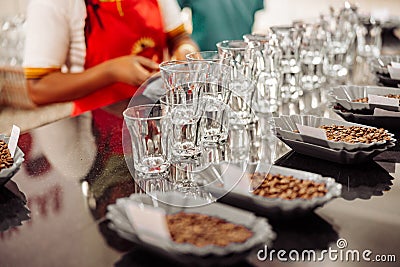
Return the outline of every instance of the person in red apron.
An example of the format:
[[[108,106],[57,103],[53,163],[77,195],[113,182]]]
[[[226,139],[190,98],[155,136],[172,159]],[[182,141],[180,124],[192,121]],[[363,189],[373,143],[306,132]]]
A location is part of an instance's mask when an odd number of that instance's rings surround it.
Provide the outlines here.
[[[175,0],[86,0],[85,42],[86,46],[85,51],[84,71],[75,73],[61,71],[62,66],[32,66],[28,63],[24,65],[29,94],[33,102],[39,105],[60,102],[73,101],[73,108],[72,115],[78,115],[84,112],[108,105],[124,99],[130,98],[137,92],[138,86],[158,70],[158,64],[164,60],[166,50],[178,59],[184,59],[185,54],[198,50],[196,45],[185,31],[182,23],[170,31],[165,31],[165,15],[160,12],[160,4],[165,6]],[[40,47],[51,44],[47,42],[36,46]],[[63,0],[71,2],[68,7],[78,0]],[[34,54],[30,46],[27,53]],[[71,55],[69,61],[74,59]],[[42,34],[46,34],[45,30]]]

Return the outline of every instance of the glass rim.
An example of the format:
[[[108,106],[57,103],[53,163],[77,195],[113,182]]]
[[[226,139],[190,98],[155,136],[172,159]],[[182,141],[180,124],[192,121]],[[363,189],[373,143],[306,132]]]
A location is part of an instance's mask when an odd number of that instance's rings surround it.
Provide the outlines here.
[[[223,49],[238,50],[245,50],[247,48],[248,44],[248,43],[243,40],[239,40],[239,39],[237,40],[225,40],[217,43],[216,46],[219,48]],[[223,46],[224,44],[228,44],[231,43],[241,43],[246,45],[243,47],[235,47]]]
[[[242,39],[243,40],[226,40],[219,42],[216,44],[217,48],[222,50],[241,51],[245,51],[249,48],[251,49],[255,49],[259,47],[262,47],[262,43],[259,41],[253,41],[246,42],[246,41]],[[237,43],[244,44],[244,46],[242,47],[237,47],[223,46],[224,44],[228,44],[231,43]]]
[[[271,38],[271,33],[248,33],[243,35],[243,39],[246,41],[245,39],[247,38],[250,41],[262,42],[269,41]]]
[[[123,117],[129,119],[141,121],[150,120],[154,120],[161,119],[167,116],[165,114],[161,116],[147,117],[135,117],[128,114],[130,110],[131,111],[137,109],[142,109],[146,108],[149,110],[148,114],[150,114],[150,108],[158,107],[161,109],[166,105],[161,103],[159,104],[146,104],[134,106],[126,108],[123,112]]]
[[[209,50],[205,51],[193,52],[186,55],[186,58],[190,61],[206,61],[210,62],[215,63],[221,60],[224,60],[232,58],[232,55],[226,53],[222,55],[216,50]],[[215,55],[218,57],[214,59],[200,58],[196,58],[190,57],[194,55],[199,55],[200,57],[203,55]]]
[[[162,72],[172,72],[184,73],[193,72],[197,72],[200,70],[192,69],[182,70],[174,68],[173,69],[174,66],[191,65],[204,65],[204,68],[208,68],[208,63],[203,61],[197,60],[199,61],[193,60],[195,61],[183,60],[173,60],[169,61],[165,61],[159,64],[159,67]]]

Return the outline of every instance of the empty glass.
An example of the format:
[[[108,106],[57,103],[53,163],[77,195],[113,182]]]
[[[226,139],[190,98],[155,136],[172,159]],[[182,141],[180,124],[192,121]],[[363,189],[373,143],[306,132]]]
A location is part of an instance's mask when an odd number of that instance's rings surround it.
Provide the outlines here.
[[[305,24],[297,25],[303,32],[301,41],[300,46],[300,62],[302,75],[301,76],[301,85],[303,90],[307,91],[315,89],[320,87],[326,80],[325,76],[323,72],[323,65],[326,53],[324,44],[326,40],[326,35],[320,24],[316,23],[314,24]]]
[[[357,51],[358,55],[366,58],[371,57],[375,58],[379,57],[382,45],[381,31],[380,23],[371,17],[361,20],[357,28]]]
[[[166,191],[170,189],[169,174],[169,169],[170,165],[168,149],[166,141],[167,139],[167,122],[165,110],[160,103],[156,105],[142,105],[127,108],[123,113],[124,119],[127,127],[129,131],[131,140],[135,175],[135,179],[140,188],[146,192],[157,191]]]
[[[336,81],[340,80],[343,81],[348,75],[349,71],[349,67],[351,64],[350,59],[354,56],[350,54],[351,49],[350,49],[354,41],[353,30],[352,24],[343,18],[347,18],[343,16],[340,17],[335,15],[332,10],[329,16],[321,16],[321,20],[320,22],[326,34],[326,58],[324,66],[324,72],[331,80]]]
[[[229,67],[232,56],[229,54],[220,55],[217,51],[205,51],[201,52],[195,52],[187,55],[187,59],[190,61],[199,61],[208,64],[208,71],[206,81],[204,88],[204,93],[207,97],[211,97],[219,101],[224,103],[228,103],[228,99],[227,90],[229,86],[231,79],[231,68]]]
[[[257,67],[263,59],[261,53],[261,44],[257,42],[246,43],[244,40],[226,40],[218,43],[217,42],[218,52],[222,55],[228,54],[232,56],[231,65],[231,73],[228,91],[229,95],[229,105],[231,110],[230,115],[230,125],[246,125],[251,121],[254,96],[256,85],[260,71],[260,68]]]
[[[160,69],[161,75],[166,91],[174,89],[179,89],[179,87],[186,87],[185,89],[188,93],[192,94],[196,94],[200,92],[206,81],[209,70],[209,66],[208,62],[198,61],[165,61],[160,64]]]
[[[356,30],[359,24],[359,19],[358,10],[357,6],[345,0],[344,7],[339,11],[338,18],[340,22],[342,30],[346,35],[349,43],[349,47],[346,56],[346,67],[350,70],[355,63],[357,51],[356,42]],[[334,11],[331,9],[331,13]]]
[[[222,64],[229,65],[232,58],[232,56],[228,54],[226,54],[222,55],[217,52],[219,51],[203,51],[199,52],[194,52],[186,55],[187,60],[190,61],[205,61],[209,62]]]
[[[178,90],[171,90],[166,93],[167,94],[160,99],[161,103],[166,105],[166,109],[168,113],[168,117],[167,117],[169,132],[168,145],[170,149],[173,160],[186,161],[196,160],[201,153],[201,142],[203,134],[200,125],[204,107],[201,97],[186,93],[180,89]]]
[[[167,90],[165,95],[162,99],[168,107],[170,127],[172,136],[170,138],[172,152],[173,156],[183,159],[197,158],[201,151],[199,146],[201,139],[199,125],[202,112],[201,105],[201,101],[209,72],[209,63],[201,61],[168,61],[160,64],[161,73],[164,85]]]
[[[295,27],[289,26],[279,26],[270,28],[276,35],[278,40],[278,44],[282,53],[282,58],[280,63],[282,78],[281,93],[283,102],[297,101],[299,97],[302,93],[300,82],[301,77],[300,60],[300,56],[301,30]]]
[[[262,58],[262,56],[260,53],[262,46],[259,42],[250,42],[248,43],[243,40],[226,40],[216,44],[220,55],[223,56],[227,54],[232,56],[231,65],[233,72],[232,79],[236,79],[242,76],[248,79],[253,80],[257,77],[259,69],[258,70],[257,65]]]
[[[229,121],[229,106],[225,103],[216,98],[205,95],[206,96],[202,99],[203,105],[202,104],[203,112],[201,119],[201,130],[203,134],[202,143],[218,143],[225,142],[228,137]]]
[[[261,113],[276,112],[278,109],[281,101],[280,92],[281,82],[280,63],[282,54],[278,45],[277,44],[276,36],[271,32],[267,34],[245,34],[243,37],[246,42],[258,42],[262,44],[261,53],[263,60],[258,61],[257,67],[259,70],[259,74],[257,78],[257,89],[254,97],[253,106],[256,111]]]

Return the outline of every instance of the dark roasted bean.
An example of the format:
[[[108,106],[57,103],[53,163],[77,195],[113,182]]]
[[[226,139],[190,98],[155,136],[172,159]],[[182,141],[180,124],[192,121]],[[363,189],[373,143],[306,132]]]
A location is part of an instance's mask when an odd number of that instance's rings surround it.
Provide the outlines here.
[[[0,140],[0,171],[3,169],[8,168],[12,166],[14,162],[9,150],[8,147],[7,143],[6,143],[2,140]]]
[[[279,174],[275,175],[269,174],[264,175],[264,180],[253,192],[253,194],[264,197],[269,198],[295,199],[295,198],[310,199],[314,197],[323,197],[327,192],[326,185],[323,183],[318,183],[311,180],[303,180],[295,178],[292,176],[284,176]],[[256,173],[250,176],[250,180],[254,181],[254,177],[258,177],[255,179],[260,179],[260,173]]]

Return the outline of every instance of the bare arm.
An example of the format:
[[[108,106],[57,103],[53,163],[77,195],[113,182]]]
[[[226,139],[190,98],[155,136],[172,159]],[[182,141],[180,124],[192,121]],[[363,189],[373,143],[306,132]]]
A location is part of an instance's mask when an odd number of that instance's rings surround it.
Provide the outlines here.
[[[196,43],[190,38],[189,34],[186,31],[174,37],[169,39],[168,41],[170,53],[171,54],[173,59],[180,60],[186,60],[186,54],[187,54],[200,51]]]
[[[153,72],[158,69],[158,64],[146,58],[138,56],[125,56],[110,60],[86,70],[81,73],[67,73],[55,72],[47,75],[40,79],[28,79],[27,83],[29,96],[35,104],[40,105],[74,100],[85,96],[99,89],[117,82],[121,82],[133,85],[139,85],[152,75]]]

